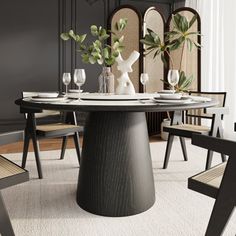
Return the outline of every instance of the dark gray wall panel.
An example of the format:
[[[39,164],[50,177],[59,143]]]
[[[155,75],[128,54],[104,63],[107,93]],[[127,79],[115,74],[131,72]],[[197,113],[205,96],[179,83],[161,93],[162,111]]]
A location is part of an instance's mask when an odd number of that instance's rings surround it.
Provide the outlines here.
[[[106,21],[108,13],[108,4],[106,4],[106,1],[98,1],[92,5],[90,5],[86,2],[85,1],[77,0],[76,5],[76,31],[80,33],[80,34],[85,33],[87,33],[90,28],[90,26],[94,24],[99,26],[103,26],[106,25]],[[76,54],[76,62],[75,64],[77,68],[85,68],[86,72],[86,82],[84,86],[82,88],[87,91],[93,92],[98,91],[98,77],[102,70],[101,66],[97,65],[84,64],[81,60],[81,56],[77,53]],[[90,42],[95,39],[94,37],[90,36],[90,34],[88,34],[87,38]]]
[[[15,99],[20,96],[20,92],[24,90],[57,90],[58,70],[59,65],[58,60],[58,0],[40,0],[23,0],[19,1],[11,0],[2,0],[0,8],[0,26],[1,30],[0,37],[0,79],[1,83],[0,102],[1,111],[0,119],[5,122],[23,117],[19,113],[18,108],[14,103]]]

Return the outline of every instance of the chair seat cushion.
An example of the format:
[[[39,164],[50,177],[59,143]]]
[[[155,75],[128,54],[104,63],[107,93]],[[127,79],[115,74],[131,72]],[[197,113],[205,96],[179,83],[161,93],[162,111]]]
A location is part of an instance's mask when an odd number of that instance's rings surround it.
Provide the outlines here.
[[[190,178],[189,177],[188,185],[189,183],[188,187],[191,189],[209,196],[215,198],[221,183],[223,175],[225,170],[226,164],[226,162],[223,163],[212,168],[206,171],[200,173]]]
[[[186,124],[183,124],[179,125],[175,125],[164,127],[163,131],[164,130],[166,132],[173,133],[171,134],[187,137],[191,137],[192,135],[192,133],[209,134],[210,130],[211,129],[207,126],[199,125]]]
[[[27,181],[28,181],[29,177],[28,172],[20,167],[14,163],[8,160],[2,156],[0,154],[0,189],[2,189],[13,185]]]
[[[65,136],[70,134],[76,132],[82,131],[82,127],[75,125],[68,124],[62,123],[52,123],[54,124],[37,125],[36,129],[37,135],[50,137],[55,136],[65,135]]]

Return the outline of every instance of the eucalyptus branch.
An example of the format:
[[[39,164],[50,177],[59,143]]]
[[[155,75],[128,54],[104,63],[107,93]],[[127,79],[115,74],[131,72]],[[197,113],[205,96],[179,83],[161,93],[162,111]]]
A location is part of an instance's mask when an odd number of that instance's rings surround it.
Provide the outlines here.
[[[68,32],[61,34],[61,38],[65,41],[70,39],[75,41],[79,46],[79,50],[76,50],[81,53],[82,61],[85,63],[95,64],[96,63],[103,66],[109,66],[113,65],[120,52],[122,52],[124,48],[123,44],[124,36],[121,36],[119,39],[113,31],[109,31],[101,26],[91,25],[90,30],[90,34],[96,38],[90,45],[82,44],[86,37],[86,35],[77,35],[72,29]],[[122,18],[116,22],[114,26],[116,31],[120,32],[124,30],[127,24],[127,19]],[[113,34],[114,38],[112,47],[106,44],[107,39],[111,37],[111,34]]]

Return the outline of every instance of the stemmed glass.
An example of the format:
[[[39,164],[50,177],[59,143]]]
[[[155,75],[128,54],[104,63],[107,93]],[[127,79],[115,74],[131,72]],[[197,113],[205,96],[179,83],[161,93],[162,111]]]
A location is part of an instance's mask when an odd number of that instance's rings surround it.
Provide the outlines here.
[[[149,80],[149,77],[147,73],[141,73],[140,78],[140,82],[142,83],[143,87],[143,92],[146,93],[146,84]]]
[[[63,73],[63,79],[62,77],[63,83],[66,87],[66,96],[68,92],[68,85],[70,84],[71,80],[71,74],[69,73]]]
[[[168,78],[167,76],[168,80],[168,82],[172,87],[173,92],[175,90],[175,86],[178,84],[179,80],[179,71],[177,70],[169,70],[168,73]]]
[[[75,69],[74,74],[74,82],[79,88],[79,96],[78,100],[80,101],[80,95],[81,91],[80,87],[84,84],[86,80],[86,76],[85,71],[84,69]]]

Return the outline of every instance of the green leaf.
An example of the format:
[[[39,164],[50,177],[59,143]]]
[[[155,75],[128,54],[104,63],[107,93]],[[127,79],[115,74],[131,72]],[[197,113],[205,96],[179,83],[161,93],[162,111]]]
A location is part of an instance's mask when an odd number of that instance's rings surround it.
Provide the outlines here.
[[[187,46],[190,52],[192,51],[193,44],[191,40],[189,38],[185,39],[187,40]]]
[[[153,47],[154,43],[149,41],[145,39],[141,39],[140,42],[146,45],[150,45],[151,46],[152,45]]]
[[[80,48],[81,51],[86,50],[86,46],[82,44],[81,43]]]
[[[156,59],[154,58],[158,56],[157,55],[161,52],[157,50],[154,54],[153,57],[153,59]]]
[[[119,43],[123,43],[124,39],[124,35],[122,36],[118,39]]]
[[[185,32],[188,30],[188,22],[186,17],[181,15],[178,13],[174,15],[173,18],[175,28],[177,28],[180,32],[184,33]]]
[[[73,30],[70,30],[69,32],[69,36],[76,41],[76,36]]]
[[[166,69],[168,65],[163,52],[162,54],[161,52],[161,59],[164,65],[165,68],[166,66]]]
[[[121,45],[117,48],[117,52],[121,53],[124,49],[125,47]]]
[[[91,25],[90,30],[91,30],[91,34],[94,36],[98,36],[98,29],[96,25]]]
[[[121,20],[120,18],[118,22],[116,22],[115,26],[116,30],[120,32],[125,29],[126,26],[128,21],[126,18],[121,18]]]
[[[60,36],[62,40],[66,41],[70,39],[70,37],[68,33],[62,33]]]
[[[92,56],[89,56],[89,63],[91,64],[95,64],[96,63],[96,59]]]
[[[184,41],[184,39],[182,36],[181,38],[174,40],[168,45],[169,50],[172,51],[178,49]]]
[[[120,45],[120,43],[119,42],[115,42],[113,45],[113,49],[116,50],[117,50]]]
[[[80,36],[80,43],[83,43],[87,36],[87,34],[84,34]]]
[[[85,63],[89,63],[89,55],[86,53],[81,55],[83,63],[84,62]]]
[[[194,43],[195,47],[199,48],[203,47],[197,42],[194,42],[193,40],[193,45]]]
[[[113,57],[116,58],[119,56],[119,51],[114,51],[112,54]]]
[[[113,65],[115,62],[115,58],[113,57],[108,58],[110,59],[105,59],[105,64],[109,66]]]
[[[104,48],[103,51],[103,57],[106,59],[110,58],[109,57],[109,52],[108,48]]]
[[[195,14],[192,18],[189,23],[189,30],[191,27],[197,19],[197,14]]]
[[[102,57],[100,53],[95,51],[96,52],[92,52],[91,55],[91,57],[92,55],[94,59],[97,60],[101,58]]]
[[[100,41],[104,41],[110,37],[110,35],[106,34],[99,37],[99,39]]]
[[[97,63],[100,65],[102,65],[104,61],[103,58],[101,58],[97,60]]]

